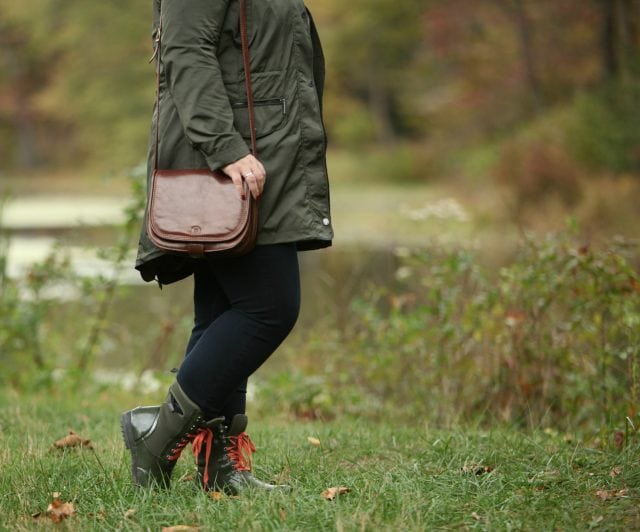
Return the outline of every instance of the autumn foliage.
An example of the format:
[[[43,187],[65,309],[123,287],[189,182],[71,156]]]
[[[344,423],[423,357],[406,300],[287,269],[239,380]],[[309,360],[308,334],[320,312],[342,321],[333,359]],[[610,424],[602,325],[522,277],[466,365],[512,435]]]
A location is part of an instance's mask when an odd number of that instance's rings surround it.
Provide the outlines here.
[[[371,142],[387,143],[409,138],[463,145],[473,140],[505,134],[532,118],[571,100],[575,94],[609,82],[637,83],[640,16],[635,2],[627,0],[567,0],[562,2],[445,0],[352,0],[309,1],[324,40],[328,65],[327,124],[335,145],[351,146]],[[95,3],[89,8],[80,0],[61,3],[50,0],[39,0],[35,4],[0,0],[0,137],[0,169],[25,168],[118,160],[123,167],[140,161],[145,151],[153,86],[153,68],[146,63],[151,50],[149,3],[132,1],[125,10],[115,3]]]

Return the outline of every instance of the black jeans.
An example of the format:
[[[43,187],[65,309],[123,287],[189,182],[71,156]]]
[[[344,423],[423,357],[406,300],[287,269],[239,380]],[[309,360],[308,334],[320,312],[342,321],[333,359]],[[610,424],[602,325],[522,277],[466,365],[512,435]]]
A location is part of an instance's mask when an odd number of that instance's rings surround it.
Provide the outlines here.
[[[261,366],[287,336],[297,320],[300,304],[299,268],[295,244],[278,244],[257,247],[246,256],[212,260],[197,260],[194,272],[194,325],[186,352],[186,357],[177,375],[178,382],[187,395],[200,407],[207,418],[224,415],[229,423],[234,414],[245,412],[247,378]]]

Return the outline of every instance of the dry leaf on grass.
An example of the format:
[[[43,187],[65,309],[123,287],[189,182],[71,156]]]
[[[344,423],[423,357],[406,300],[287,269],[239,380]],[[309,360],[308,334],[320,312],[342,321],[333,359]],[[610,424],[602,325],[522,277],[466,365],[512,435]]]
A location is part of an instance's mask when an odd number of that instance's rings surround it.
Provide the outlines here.
[[[95,513],[91,512],[90,512],[86,515],[90,518],[94,518],[98,520],[102,520],[106,519],[107,515],[106,511],[102,509]]]
[[[345,494],[351,492],[351,488],[346,487],[342,486],[340,487],[331,487],[327,489],[322,493],[322,497],[329,501],[333,501],[337,496]]]
[[[609,476],[614,477],[620,476],[622,472],[622,468],[618,467],[613,467],[615,468],[612,468],[609,474]]]
[[[165,527],[161,528],[162,532],[197,532],[200,530],[199,527],[190,526],[186,525],[177,525],[175,526]]]
[[[280,507],[279,512],[279,517],[281,522],[285,522],[287,517],[287,515],[284,509]]]
[[[493,467],[475,463],[468,463],[466,461],[461,470],[465,473],[471,473],[476,475],[480,475],[491,472],[495,469]]]
[[[622,489],[620,490],[600,490],[596,491],[595,495],[599,498],[604,501],[610,498],[617,498],[626,497],[628,494],[628,489]]]
[[[320,440],[314,437],[309,436],[307,439],[310,444],[314,446],[320,446],[321,444]]]
[[[58,440],[54,443],[54,447],[62,449],[65,448],[80,447],[82,448],[93,449],[92,443],[90,439],[85,439],[80,436],[74,431],[71,429],[68,435]]]
[[[73,504],[69,502],[63,502],[60,498],[60,494],[56,491],[53,495],[53,500],[48,507],[45,516],[55,523],[59,523],[63,520],[76,514],[76,512]],[[40,513],[34,515],[34,517],[41,517]]]
[[[217,491],[211,491],[208,493],[211,498],[216,501],[222,500],[225,496],[223,492]]]
[[[614,434],[613,439],[613,443],[615,447],[619,450],[623,450],[625,443],[625,435],[624,433],[620,431],[616,431]]]
[[[481,519],[481,516],[476,512],[472,512],[471,515],[472,518],[478,521],[482,520]]]
[[[136,512],[136,510],[134,509],[127,509],[129,510],[125,511],[124,516],[125,519],[129,519],[133,518]]]

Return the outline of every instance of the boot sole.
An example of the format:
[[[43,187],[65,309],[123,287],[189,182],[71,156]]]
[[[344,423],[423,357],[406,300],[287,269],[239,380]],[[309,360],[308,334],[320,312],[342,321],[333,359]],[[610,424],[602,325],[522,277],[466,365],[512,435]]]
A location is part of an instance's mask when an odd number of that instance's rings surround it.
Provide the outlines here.
[[[131,472],[133,484],[137,486],[141,486],[136,476],[137,468],[137,456],[135,442],[135,438],[132,432],[131,412],[125,412],[121,417],[121,429],[125,445],[125,447],[131,452]]]

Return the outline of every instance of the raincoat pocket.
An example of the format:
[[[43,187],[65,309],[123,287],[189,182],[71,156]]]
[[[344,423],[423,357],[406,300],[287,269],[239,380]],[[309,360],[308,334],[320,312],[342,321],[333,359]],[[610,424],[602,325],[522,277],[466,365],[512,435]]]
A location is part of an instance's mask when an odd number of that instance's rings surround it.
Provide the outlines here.
[[[266,136],[276,131],[284,126],[288,113],[288,102],[286,98],[272,98],[270,99],[260,99],[254,100],[254,111],[257,133],[256,137],[259,138]],[[232,103],[232,107],[234,115],[234,125],[238,132],[246,139],[250,138],[250,130],[248,112],[248,105],[246,101],[241,101]]]

